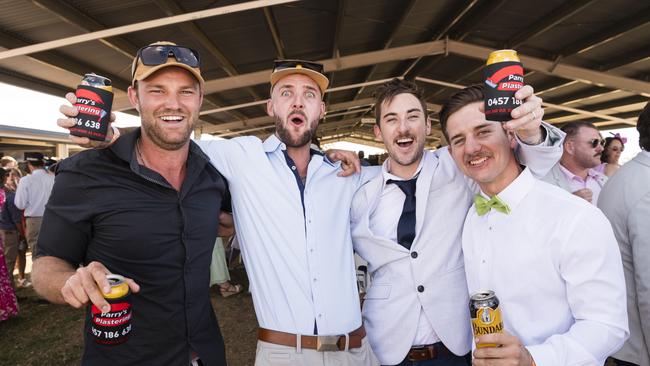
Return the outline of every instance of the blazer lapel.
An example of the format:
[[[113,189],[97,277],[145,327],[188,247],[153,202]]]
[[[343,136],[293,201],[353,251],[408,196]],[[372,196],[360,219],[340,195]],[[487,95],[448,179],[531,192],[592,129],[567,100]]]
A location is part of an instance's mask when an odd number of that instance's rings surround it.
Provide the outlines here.
[[[431,189],[432,180],[436,169],[438,165],[438,160],[432,153],[425,151],[423,155],[423,165],[417,180],[416,189],[416,228],[415,232],[416,234],[413,245],[417,240],[418,236],[422,229],[425,219],[426,210],[428,203],[429,193]]]

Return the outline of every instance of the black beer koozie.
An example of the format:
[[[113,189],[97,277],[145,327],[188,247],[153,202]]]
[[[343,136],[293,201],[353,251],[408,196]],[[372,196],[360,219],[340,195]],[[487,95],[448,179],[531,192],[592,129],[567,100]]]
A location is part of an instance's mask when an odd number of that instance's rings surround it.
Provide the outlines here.
[[[93,140],[104,141],[106,137],[107,131],[110,121],[110,117],[113,98],[113,93],[103,89],[85,85],[78,85],[76,92],[77,101],[74,106],[78,109],[79,113],[75,119],[76,125],[69,130],[72,135],[83,137],[87,137]]]
[[[512,61],[505,61],[488,64],[485,68],[485,115],[487,120],[504,122],[512,119],[511,115],[511,111],[521,105],[523,101],[517,100],[514,96],[516,91],[523,87],[524,83],[523,72],[523,68],[520,62]]]

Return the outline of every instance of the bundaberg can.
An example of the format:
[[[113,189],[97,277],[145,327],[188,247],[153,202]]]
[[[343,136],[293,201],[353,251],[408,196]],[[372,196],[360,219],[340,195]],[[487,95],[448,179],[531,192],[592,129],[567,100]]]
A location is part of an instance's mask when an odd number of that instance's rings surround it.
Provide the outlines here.
[[[110,79],[92,73],[86,74],[76,89],[76,95],[77,101],[75,105],[79,113],[75,119],[76,125],[70,129],[70,133],[75,136],[86,137],[92,140],[104,141],[106,137],[107,131],[110,121],[110,117],[113,99],[112,84]]]
[[[91,314],[92,318],[91,325],[91,332],[97,344],[114,345],[123,343],[127,341],[131,330],[131,315],[130,290],[123,276],[112,274],[106,276],[111,286],[110,293],[102,293],[110,306],[109,312],[103,312],[93,304],[91,307]]]
[[[515,50],[499,50],[491,53],[487,61],[484,74],[485,78],[485,98],[484,103],[485,115],[487,120],[504,122],[512,119],[511,115],[511,111],[523,103],[514,97],[516,91],[523,87],[524,83],[523,72],[523,68],[519,58]]]
[[[499,307],[499,301],[493,290],[487,290],[475,293],[470,298],[469,306],[473,333],[475,338],[484,334],[497,333],[503,333],[503,325],[501,311]],[[495,347],[495,344],[478,344],[477,348],[490,347]]]

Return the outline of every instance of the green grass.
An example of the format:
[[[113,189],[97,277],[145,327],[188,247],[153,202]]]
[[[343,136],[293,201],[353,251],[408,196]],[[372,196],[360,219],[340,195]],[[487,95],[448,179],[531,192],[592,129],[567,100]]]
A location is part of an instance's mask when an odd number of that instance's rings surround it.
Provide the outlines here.
[[[83,349],[83,333],[84,311],[66,305],[38,304],[35,292],[31,289],[18,289],[19,303],[20,307],[19,316],[0,323],[0,366],[56,366],[79,365]],[[225,298],[218,295],[212,290],[211,295],[212,303],[218,318],[225,344],[229,366],[253,366],[255,356],[257,325],[250,294],[245,293]],[[247,286],[247,278],[242,267],[231,272],[235,283],[241,283]]]
[[[4,322],[0,323],[0,365],[14,365],[18,366],[39,365],[79,365],[83,346],[83,336],[82,338],[84,315],[83,311],[66,306],[49,304],[38,304],[36,295],[32,289],[18,289],[17,294],[20,298],[19,302],[20,308],[19,315]]]

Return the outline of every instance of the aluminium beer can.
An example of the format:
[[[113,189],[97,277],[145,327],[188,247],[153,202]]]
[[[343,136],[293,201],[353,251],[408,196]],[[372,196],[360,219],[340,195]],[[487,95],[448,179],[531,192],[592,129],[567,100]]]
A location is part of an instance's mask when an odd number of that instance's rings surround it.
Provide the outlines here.
[[[475,338],[481,335],[493,333],[503,333],[503,324],[501,310],[499,306],[499,300],[494,292],[490,290],[486,290],[475,293],[471,296],[469,306],[473,333]],[[478,344],[477,348],[490,347],[495,347],[495,344]]]
[[[503,122],[512,120],[511,111],[523,103],[514,97],[515,93],[524,85],[523,68],[519,58],[515,50],[499,50],[491,53],[488,58],[484,71],[485,95],[484,105],[485,115],[487,120]]]
[[[128,340],[131,330],[131,314],[130,289],[123,276],[114,274],[110,274],[106,276],[111,286],[110,293],[103,293],[104,297],[110,305],[110,310],[104,313],[93,304],[91,307],[91,323],[90,330],[96,344],[111,345],[115,345],[123,343]]]
[[[81,137],[87,137],[92,140],[105,141],[109,124],[113,99],[112,83],[110,79],[93,73],[85,75],[75,92],[77,100],[75,106],[79,112],[75,119],[76,123],[74,127],[70,128],[70,134]]]

